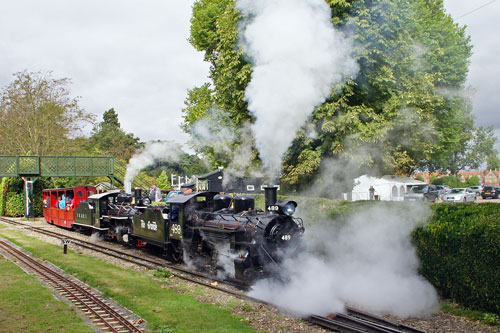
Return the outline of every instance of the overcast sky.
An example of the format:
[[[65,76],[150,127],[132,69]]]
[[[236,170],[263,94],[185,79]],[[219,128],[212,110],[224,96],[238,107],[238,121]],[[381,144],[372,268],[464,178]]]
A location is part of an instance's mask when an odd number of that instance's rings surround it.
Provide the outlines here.
[[[147,1],[45,0],[2,1],[0,13],[0,86],[4,87],[13,80],[12,74],[25,69],[32,71],[53,71],[54,78],[67,77],[72,79],[71,90],[74,96],[81,96],[80,103],[83,108],[97,115],[102,121],[102,113],[112,107],[118,112],[120,122],[125,131],[133,133],[144,141],[154,139],[169,139],[184,143],[188,138],[179,128],[182,118],[181,111],[187,90],[207,81],[209,65],[203,61],[203,54],[195,50],[188,42],[192,0]]]
[[[467,85],[475,89],[475,93],[472,98],[473,102],[473,112],[476,117],[476,125],[488,126],[493,124],[497,138],[500,138],[500,114],[499,110],[500,102],[500,62],[498,58],[500,51],[500,37],[497,30],[500,17],[500,1],[494,0],[477,0],[473,1],[461,0],[444,0],[444,5],[448,14],[450,14],[455,21],[462,26],[466,26],[467,33],[471,36],[473,48],[473,53],[469,70]],[[500,142],[497,142],[496,147],[500,152]]]
[[[178,127],[182,121],[181,112],[187,89],[206,83],[209,66],[203,60],[203,54],[196,51],[187,41],[189,34],[189,22],[193,0],[146,1],[46,0],[2,1],[0,13],[0,88],[8,85],[13,79],[12,74],[19,71],[52,71],[55,78],[67,77],[72,79],[71,90],[74,96],[81,96],[80,103],[83,108],[101,117],[103,112],[113,107],[119,114],[119,119],[125,131],[133,133],[144,141],[155,139],[168,139],[183,143],[188,139]],[[495,27],[500,16],[500,1],[482,0],[444,0],[445,8],[460,25],[466,25],[474,46],[468,84],[477,90],[472,102],[478,125],[494,125],[498,136],[500,136],[500,117],[496,108],[500,103],[500,66],[497,60],[500,49],[500,40]],[[486,6],[472,13],[459,17],[482,6]]]

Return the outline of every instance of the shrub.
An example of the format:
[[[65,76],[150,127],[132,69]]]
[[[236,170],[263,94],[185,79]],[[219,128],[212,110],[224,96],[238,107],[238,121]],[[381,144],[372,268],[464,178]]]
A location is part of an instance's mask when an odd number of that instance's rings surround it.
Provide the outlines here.
[[[21,192],[21,194],[17,193],[8,193],[6,200],[6,208],[5,206],[7,216],[16,217],[25,215],[24,214],[24,196]]]
[[[472,204],[445,204],[441,203],[431,205],[434,212],[428,224],[413,231],[413,238],[421,263],[420,273],[434,286],[442,297],[453,300],[464,306],[483,311],[494,313],[500,313],[500,205],[496,203]],[[338,223],[343,223],[347,216],[357,211],[365,210],[373,205],[381,205],[391,209],[406,209],[402,203],[394,202],[359,201],[355,202],[343,202],[329,212],[330,217],[336,219]]]
[[[0,183],[0,215],[16,216],[20,216],[24,215],[24,182],[21,178],[5,177]],[[46,188],[50,188],[50,178],[39,178],[34,182],[33,191],[33,208],[34,216],[41,216],[43,213],[42,194],[42,190]],[[16,195],[21,196],[22,200],[21,201],[23,206],[19,213],[19,198],[10,198],[16,196]],[[9,210],[11,211],[7,211],[7,203],[10,199]]]
[[[8,188],[8,182],[9,178],[5,177],[3,177],[0,183],[0,216],[6,215],[5,214],[6,195]]]
[[[478,205],[462,204],[438,204],[433,206],[436,213],[432,221],[424,227],[417,229],[414,233],[414,239],[421,262],[421,273],[426,278],[436,287],[440,295],[476,309],[496,313],[500,312],[500,267],[499,263],[500,253],[500,205],[492,203]]]

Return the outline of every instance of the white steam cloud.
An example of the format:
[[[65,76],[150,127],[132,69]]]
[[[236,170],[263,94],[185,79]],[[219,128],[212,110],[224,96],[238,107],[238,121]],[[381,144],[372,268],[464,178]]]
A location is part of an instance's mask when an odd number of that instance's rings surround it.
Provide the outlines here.
[[[262,176],[258,170],[251,170],[252,160],[255,159],[250,124],[245,122],[239,129],[228,119],[224,119],[218,109],[214,107],[201,119],[195,122],[190,129],[190,145],[196,149],[203,150],[209,147],[220,159],[230,161],[226,168],[226,172],[223,181],[226,183],[231,182],[232,177],[242,177],[246,175],[257,176]]]
[[[131,185],[135,176],[143,169],[153,164],[158,161],[169,161],[173,162],[178,161],[184,152],[179,144],[168,141],[156,141],[146,143],[145,147],[132,156],[127,167],[125,178],[125,189],[129,194],[131,191]]]
[[[295,136],[297,131],[305,122],[316,106],[320,104],[329,96],[333,85],[344,82],[346,78],[357,73],[358,66],[348,53],[350,46],[342,34],[334,29],[331,22],[331,12],[324,0],[239,0],[236,5],[242,12],[246,20],[240,35],[240,42],[253,64],[252,80],[247,87],[246,96],[250,110],[256,119],[252,128],[256,141],[256,145],[265,168],[272,174],[279,172],[282,158]]]
[[[286,283],[264,280],[257,283],[250,295],[268,301],[296,314],[327,314],[333,312],[342,312],[346,303],[361,307],[369,311],[388,313],[402,317],[422,315],[433,312],[438,305],[438,298],[433,286],[418,274],[419,262],[414,248],[411,243],[411,231],[426,222],[430,209],[423,205],[402,206],[396,209],[378,205],[352,216],[347,221],[323,221],[307,228],[305,236],[308,249],[297,257],[288,259],[282,264],[283,273],[288,279]]]

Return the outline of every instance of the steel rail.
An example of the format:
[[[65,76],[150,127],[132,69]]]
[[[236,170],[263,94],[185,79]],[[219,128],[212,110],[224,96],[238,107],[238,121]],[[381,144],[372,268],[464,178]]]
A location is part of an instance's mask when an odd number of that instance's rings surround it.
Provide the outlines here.
[[[342,332],[361,332],[365,333],[369,332],[386,333],[424,333],[426,332],[403,324],[390,321],[382,317],[372,314],[350,307],[346,307],[346,314],[336,313],[331,315],[335,318],[330,318],[317,315],[311,315],[303,319],[317,325],[330,330]],[[0,220],[11,224],[25,227],[37,232],[42,233],[55,238],[61,239],[65,238],[70,239],[78,246],[108,255],[150,269],[162,268],[165,267],[182,273],[200,278],[232,285],[225,281],[217,280],[204,274],[154,260],[122,252],[117,250],[69,236],[0,217]],[[172,273],[173,276],[213,289],[221,291],[239,298],[276,307],[271,303],[224,288],[183,275]],[[242,285],[231,284],[242,290]],[[136,260],[125,258],[123,256],[138,259]],[[144,261],[150,263],[145,265]]]
[[[358,318],[382,324],[382,325],[396,329],[402,330],[403,332],[412,333],[425,333],[425,331],[400,323],[395,322],[379,316],[369,313],[363,311],[352,307],[346,307],[347,314]]]
[[[130,332],[143,332],[131,323],[119,313],[105,303],[100,299],[77,284],[55,271],[42,264],[5,242],[0,240],[0,248],[19,260],[46,280],[57,290],[64,290],[68,299],[73,303],[77,303],[81,304],[90,312],[95,316],[113,332],[119,332],[118,327],[124,327]],[[103,317],[94,307],[96,306],[112,317],[112,321]],[[111,322],[117,322],[121,325],[112,325]],[[90,302],[86,302],[82,299],[87,298]]]
[[[100,245],[85,241],[74,237],[61,234],[15,221],[0,217],[0,221],[2,221],[13,225],[26,227],[36,232],[40,233],[59,239],[71,239],[75,245],[113,257],[131,263],[144,267],[148,269],[168,268],[178,272],[193,276],[198,278],[210,280],[214,282],[227,284],[242,290],[244,290],[246,286],[231,283],[210,277],[204,274],[161,262],[127,253]],[[244,294],[224,288],[183,275],[172,273],[172,275],[181,279],[205,286],[209,288],[221,291],[237,297],[254,301],[265,304],[269,304],[267,302],[253,298]],[[146,262],[153,264],[153,265],[143,263]],[[130,257],[135,259],[125,258]]]

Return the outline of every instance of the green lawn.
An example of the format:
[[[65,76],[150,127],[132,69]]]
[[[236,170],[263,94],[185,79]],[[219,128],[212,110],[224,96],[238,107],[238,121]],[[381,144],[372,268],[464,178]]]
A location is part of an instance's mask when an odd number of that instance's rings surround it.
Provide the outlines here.
[[[104,295],[112,298],[145,319],[148,323],[148,329],[157,332],[254,332],[243,319],[233,316],[229,310],[219,308],[209,304],[199,302],[189,293],[179,293],[165,287],[169,281],[160,282],[152,277],[152,273],[146,272],[138,273],[118,268],[101,260],[79,254],[69,249],[67,256],[62,254],[62,247],[49,244],[23,235],[12,230],[0,229],[0,236],[4,237],[21,246],[36,256],[46,259],[94,287],[102,291]],[[31,311],[25,308],[20,310],[17,318],[30,315]],[[1,280],[12,279],[8,275]],[[66,331],[58,328],[52,331]],[[5,317],[1,311],[1,318]]]
[[[54,297],[51,291],[42,286],[36,278],[28,275],[16,265],[0,256],[0,332],[7,332],[94,332],[94,330],[85,324],[72,307]]]

